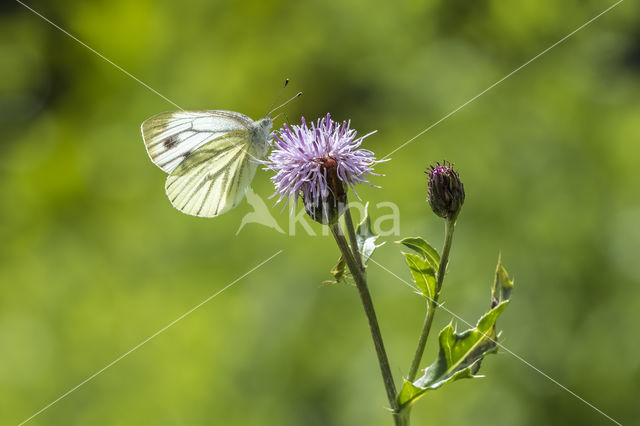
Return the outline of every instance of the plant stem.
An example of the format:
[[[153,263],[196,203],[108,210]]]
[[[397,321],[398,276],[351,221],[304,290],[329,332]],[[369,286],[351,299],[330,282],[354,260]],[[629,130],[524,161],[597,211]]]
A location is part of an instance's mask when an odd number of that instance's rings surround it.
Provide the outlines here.
[[[353,254],[356,259],[360,269],[364,270],[364,267],[362,263],[362,259],[360,255],[357,240],[356,234],[349,207],[346,208],[344,215],[345,221]]]
[[[387,355],[384,346],[373,304],[367,285],[365,273],[353,255],[353,253],[338,223],[329,226],[331,231],[353,277],[360,296],[367,319],[377,355],[382,376],[390,406],[394,414],[394,420],[398,426],[404,425],[397,414],[396,394],[396,390]]]
[[[424,351],[438,303],[439,294],[442,286],[447,266],[451,247],[455,225],[455,219],[451,220],[446,220],[445,237],[440,263],[437,272],[436,290],[433,299],[428,302],[427,312],[414,357],[412,361],[408,376],[408,380],[412,382],[415,380]]]

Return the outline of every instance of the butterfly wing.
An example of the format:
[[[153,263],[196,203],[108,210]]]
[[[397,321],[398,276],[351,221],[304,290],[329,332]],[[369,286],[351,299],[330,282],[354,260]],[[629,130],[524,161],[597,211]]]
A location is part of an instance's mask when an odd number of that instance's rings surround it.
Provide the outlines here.
[[[267,141],[263,138],[256,137],[255,133],[248,130],[237,130],[225,134],[200,146],[175,167],[168,176],[165,186],[166,192],[173,206],[187,214],[203,217],[215,217],[235,207],[243,198],[247,189],[254,177],[258,165],[254,159],[263,156],[267,146]]]
[[[194,151],[208,142],[231,132],[250,129],[253,122],[250,118],[237,112],[217,110],[209,111],[180,111],[160,113],[143,122],[141,128],[144,143],[152,162],[169,174]]]

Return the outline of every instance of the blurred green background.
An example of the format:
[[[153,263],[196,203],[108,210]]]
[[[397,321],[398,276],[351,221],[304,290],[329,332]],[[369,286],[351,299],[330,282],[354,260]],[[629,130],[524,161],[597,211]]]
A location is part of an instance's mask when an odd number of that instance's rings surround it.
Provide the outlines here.
[[[32,420],[33,425],[386,425],[392,424],[368,329],[354,287],[322,285],[339,254],[331,238],[300,233],[294,237],[251,223],[235,236],[242,217],[253,209],[246,203],[222,217],[205,221],[173,210],[164,193],[164,173],[148,160],[138,129],[144,118],[176,108],[17,3],[5,2],[0,6],[0,194],[0,423],[16,425],[280,249],[282,254]],[[383,188],[358,188],[363,200],[398,204],[401,236],[422,235],[440,247],[444,225],[426,206],[424,167],[438,159],[456,162],[468,194],[457,228],[450,268],[443,295],[447,307],[473,323],[485,311],[498,252],[517,283],[512,303],[498,323],[506,346],[625,425],[640,418],[640,275],[637,258],[640,246],[640,144],[640,6],[626,1],[378,166],[372,182]],[[379,130],[365,142],[380,158],[614,3],[607,1],[498,0],[359,1],[56,1],[31,1],[31,6],[182,107],[189,109],[232,109],[260,119],[287,76],[291,79],[290,95],[301,89],[306,94],[285,109],[292,122],[331,113],[336,120],[349,119],[361,134]],[[426,396],[413,409],[414,425],[607,425],[605,418],[503,350],[483,363],[484,379],[461,381]],[[370,283],[396,380],[407,372],[424,314],[424,303],[393,276],[371,264]],[[374,258],[408,281],[410,277],[392,235]],[[268,174],[260,169],[252,187],[265,200],[273,191]],[[432,338],[422,364],[429,364],[438,351]],[[275,218],[287,230],[287,211],[274,207]],[[438,330],[452,319],[443,310],[435,317]]]

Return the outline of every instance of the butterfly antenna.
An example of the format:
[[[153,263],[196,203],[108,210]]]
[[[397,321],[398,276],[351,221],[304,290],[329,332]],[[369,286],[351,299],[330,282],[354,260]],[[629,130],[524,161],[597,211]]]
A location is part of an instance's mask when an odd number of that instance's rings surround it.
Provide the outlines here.
[[[273,110],[273,108],[276,103],[281,96],[284,90],[287,86],[289,84],[289,80],[290,79],[286,78],[284,84],[279,91],[273,101],[269,108],[269,112],[266,114],[269,115]]]
[[[272,109],[267,115],[269,115],[273,112],[277,110],[286,105],[295,99],[301,96],[302,96],[303,93],[302,92],[298,92],[297,94],[285,102],[278,106]]]

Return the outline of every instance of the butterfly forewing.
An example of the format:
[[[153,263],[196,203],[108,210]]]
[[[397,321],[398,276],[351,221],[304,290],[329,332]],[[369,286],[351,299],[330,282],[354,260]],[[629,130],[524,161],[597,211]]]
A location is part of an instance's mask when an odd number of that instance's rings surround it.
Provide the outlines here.
[[[175,167],[168,177],[165,186],[167,194],[174,207],[187,214],[205,217],[213,217],[221,214],[235,207],[242,199],[256,172],[257,164],[253,159],[264,154],[264,147],[252,141],[251,131],[245,130],[239,130],[227,133],[200,146]]]
[[[152,161],[164,171],[170,173],[193,152],[201,146],[212,140],[231,132],[249,129],[252,122],[250,118],[238,112],[214,110],[212,111],[185,111],[167,112],[156,115],[143,122],[141,127],[143,137],[147,151]]]

